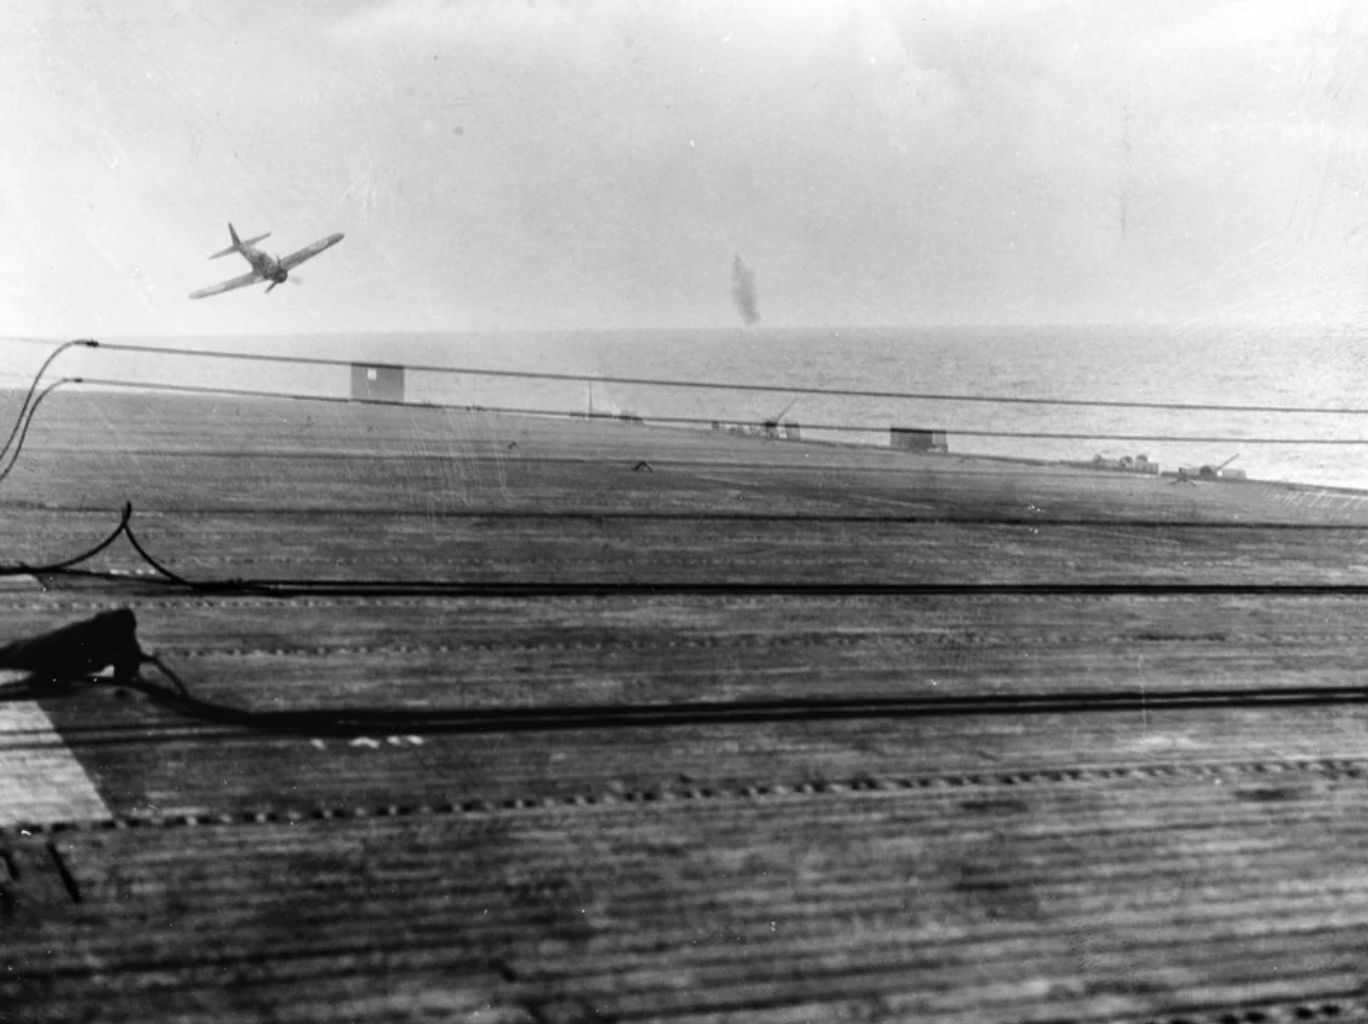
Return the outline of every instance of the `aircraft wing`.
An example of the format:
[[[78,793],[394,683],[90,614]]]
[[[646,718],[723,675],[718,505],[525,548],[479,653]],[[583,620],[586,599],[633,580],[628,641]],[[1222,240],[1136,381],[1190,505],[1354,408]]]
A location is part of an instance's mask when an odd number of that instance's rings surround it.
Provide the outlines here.
[[[198,299],[254,284],[266,280],[262,275],[252,272],[219,284],[214,285],[191,293],[189,297],[193,299]]]
[[[344,239],[343,233],[335,233],[279,260],[280,266],[287,271],[292,269],[307,260],[331,247]]]

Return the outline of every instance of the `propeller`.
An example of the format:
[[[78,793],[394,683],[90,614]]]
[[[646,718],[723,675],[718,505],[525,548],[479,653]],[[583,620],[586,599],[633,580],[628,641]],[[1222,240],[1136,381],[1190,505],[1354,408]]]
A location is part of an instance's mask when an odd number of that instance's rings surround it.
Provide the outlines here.
[[[267,288],[265,294],[268,294],[279,284],[289,281],[296,284],[302,283],[300,279],[291,277],[289,273],[282,267],[279,257],[277,257],[275,267],[273,272],[282,275],[279,277],[273,278]]]

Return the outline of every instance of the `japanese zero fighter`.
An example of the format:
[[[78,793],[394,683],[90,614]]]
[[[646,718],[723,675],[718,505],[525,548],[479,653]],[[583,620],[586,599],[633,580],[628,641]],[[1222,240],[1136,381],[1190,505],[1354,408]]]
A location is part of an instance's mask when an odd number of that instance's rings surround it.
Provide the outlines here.
[[[251,273],[190,293],[190,299],[199,299],[269,280],[266,294],[288,279],[289,272],[299,265],[343,240],[343,233],[335,233],[283,258],[274,257],[254,247],[254,243],[269,237],[268,233],[241,241],[230,222],[229,227],[232,244],[227,248],[212,255],[209,259],[215,259],[235,252],[243,256],[253,268]]]

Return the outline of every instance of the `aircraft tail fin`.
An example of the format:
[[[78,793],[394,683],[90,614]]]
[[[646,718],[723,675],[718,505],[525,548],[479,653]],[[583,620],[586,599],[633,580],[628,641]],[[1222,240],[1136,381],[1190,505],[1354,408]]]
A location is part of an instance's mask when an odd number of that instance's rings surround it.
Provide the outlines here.
[[[231,223],[228,226],[233,244],[223,250],[211,255],[209,259],[214,259],[231,254],[235,252],[242,253],[246,247],[269,237],[270,232],[244,240],[240,239]]]

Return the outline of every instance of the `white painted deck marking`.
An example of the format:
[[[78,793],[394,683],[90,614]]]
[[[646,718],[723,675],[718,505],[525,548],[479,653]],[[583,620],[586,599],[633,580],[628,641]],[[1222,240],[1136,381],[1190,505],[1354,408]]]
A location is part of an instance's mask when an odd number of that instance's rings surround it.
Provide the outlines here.
[[[111,815],[85,770],[60,737],[49,718],[35,701],[0,702],[0,827],[68,821],[107,820]]]

